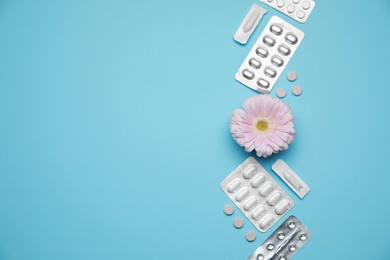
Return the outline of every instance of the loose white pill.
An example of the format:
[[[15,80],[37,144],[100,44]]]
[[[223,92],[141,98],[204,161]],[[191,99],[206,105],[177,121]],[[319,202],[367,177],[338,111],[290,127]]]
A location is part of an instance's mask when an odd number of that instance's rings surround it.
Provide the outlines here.
[[[276,94],[279,98],[283,98],[285,97],[287,93],[285,88],[278,88],[276,92]]]
[[[236,218],[235,220],[234,218],[233,224],[235,228],[239,229],[243,227],[244,223],[244,221],[240,218]]]
[[[299,86],[294,86],[292,89],[292,93],[296,96],[298,96],[302,94],[302,88]]]
[[[248,231],[246,234],[246,240],[250,242],[253,242],[256,238],[256,234],[252,231]]]
[[[229,204],[225,206],[224,209],[224,213],[229,216],[233,214],[234,212],[234,207],[231,205]]]
[[[297,78],[297,73],[294,71],[290,71],[289,73],[288,71],[287,78],[288,80],[292,82],[296,80]]]

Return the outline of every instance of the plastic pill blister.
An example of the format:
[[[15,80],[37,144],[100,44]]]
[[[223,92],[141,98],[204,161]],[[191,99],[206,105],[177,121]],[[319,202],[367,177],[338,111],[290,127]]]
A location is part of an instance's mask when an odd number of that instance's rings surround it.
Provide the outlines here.
[[[315,6],[315,2],[311,0],[259,0],[262,2],[268,5],[281,12],[297,21],[301,23],[305,23],[310,15]]]
[[[298,47],[303,39],[304,37],[304,33],[277,16],[273,16],[270,20],[255,44],[244,61],[235,76],[236,80],[240,82],[248,87],[261,93],[269,93]]]
[[[236,32],[233,39],[241,44],[246,44],[248,40],[257,26],[261,19],[267,12],[268,11],[259,6],[255,4],[253,4],[251,8],[242,22],[240,26]]]
[[[267,259],[283,260],[290,259],[294,255],[311,239],[312,235],[310,231],[294,216],[290,216],[275,232],[271,234],[269,238],[258,248],[255,251],[247,260],[269,260]]]
[[[310,190],[309,186],[287,165],[284,161],[279,159],[272,166],[272,170],[290,187],[301,199],[305,197]]]
[[[266,171],[253,157],[250,157],[245,161],[228,176],[221,184],[222,189],[260,232],[265,232],[291,209],[295,205],[293,200],[288,195]]]

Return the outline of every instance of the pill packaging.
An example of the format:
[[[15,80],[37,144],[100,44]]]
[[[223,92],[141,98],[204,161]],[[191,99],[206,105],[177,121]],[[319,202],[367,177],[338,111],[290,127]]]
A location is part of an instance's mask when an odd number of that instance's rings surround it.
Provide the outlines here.
[[[237,30],[234,36],[234,40],[240,43],[241,44],[246,44],[253,32],[262,18],[267,12],[268,11],[259,6],[255,4],[254,3],[251,7],[251,8],[242,22],[240,26]]]
[[[310,15],[315,6],[315,2],[312,0],[259,0],[262,2],[281,12],[297,21],[301,23],[305,23]]]
[[[268,23],[260,36],[244,61],[235,76],[236,80],[250,88],[261,93],[269,93],[298,47],[303,39],[304,37],[304,33],[277,16],[273,16]]]
[[[309,186],[287,165],[284,161],[279,159],[272,166],[272,170],[290,187],[301,199],[305,197],[310,190]]]
[[[312,235],[310,231],[294,216],[290,216],[275,232],[271,234],[269,238],[259,247],[255,251],[247,260],[269,260],[267,259],[283,260],[290,259],[294,255],[311,239]]]
[[[257,161],[254,157],[249,157],[224,180],[222,181],[221,186],[222,189],[226,194],[236,205],[259,231],[265,232],[291,209],[295,205],[293,200],[288,195],[266,171]]]

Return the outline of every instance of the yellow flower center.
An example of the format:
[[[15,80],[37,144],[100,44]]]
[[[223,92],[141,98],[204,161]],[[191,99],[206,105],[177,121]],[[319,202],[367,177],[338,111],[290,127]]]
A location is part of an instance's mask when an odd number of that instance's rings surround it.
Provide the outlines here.
[[[267,121],[261,120],[258,121],[256,126],[259,131],[266,131],[268,129],[268,125]]]

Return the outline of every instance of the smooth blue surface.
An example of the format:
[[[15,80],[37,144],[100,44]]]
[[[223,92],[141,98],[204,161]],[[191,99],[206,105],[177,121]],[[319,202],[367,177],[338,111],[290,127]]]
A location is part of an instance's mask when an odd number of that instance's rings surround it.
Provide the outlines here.
[[[314,11],[306,24],[301,25],[258,2],[269,10],[247,45],[242,47],[231,39],[253,1],[246,0],[234,1],[178,1],[104,0],[99,1],[1,0],[0,5],[0,260],[125,259],[246,259],[258,245],[262,243],[281,222],[265,234],[258,233],[255,243],[247,243],[244,238],[245,232],[255,228],[246,220],[243,230],[235,230],[232,225],[233,218],[222,214],[223,206],[230,202],[220,189],[219,183],[248,156],[231,138],[228,128],[230,113],[241,106],[244,99],[255,93],[236,82],[233,76],[272,14],[276,14],[303,30],[307,36],[277,84],[290,90],[293,84],[287,82],[285,75],[288,70],[297,70],[304,93],[299,99],[288,93],[286,100],[296,117],[297,138],[289,150],[261,162],[268,170],[276,159],[283,158],[313,189],[303,202],[284,185],[296,202],[296,206],[290,213],[299,217],[312,231],[313,239],[293,259],[368,259],[385,260],[390,258],[390,166],[389,162],[390,134],[389,114],[390,0],[360,1],[318,0]],[[237,209],[234,216],[243,216]]]

